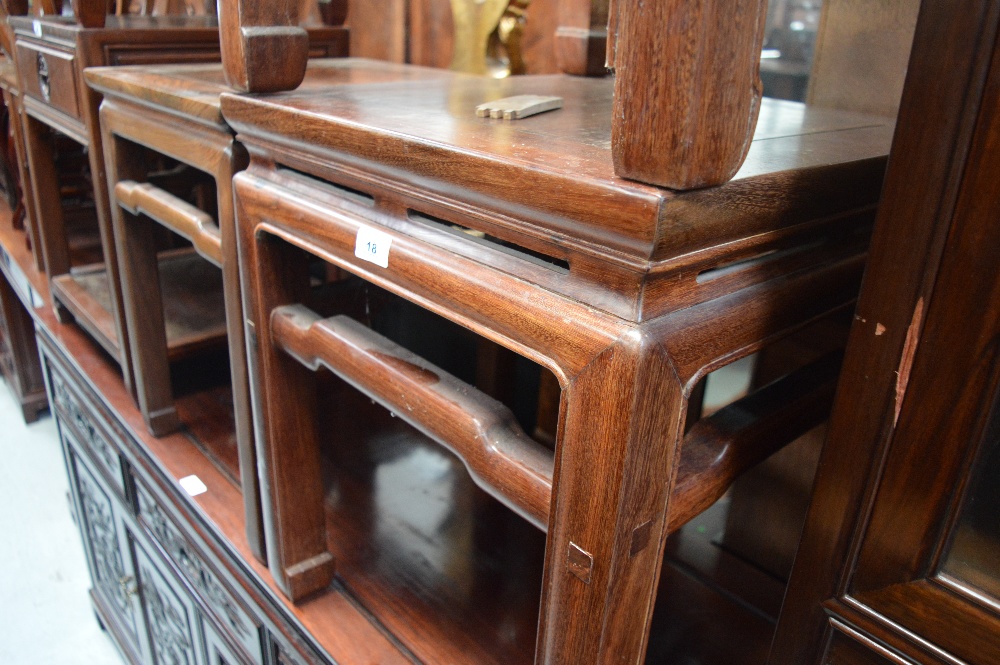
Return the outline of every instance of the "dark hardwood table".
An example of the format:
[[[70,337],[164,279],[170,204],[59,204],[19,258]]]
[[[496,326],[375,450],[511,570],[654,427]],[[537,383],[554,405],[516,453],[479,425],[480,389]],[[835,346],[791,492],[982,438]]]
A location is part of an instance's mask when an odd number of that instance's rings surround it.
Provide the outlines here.
[[[494,81],[455,75],[433,80],[254,96],[222,95],[222,114],[250,153],[250,167],[234,179],[256,418],[270,569],[283,593],[295,599],[315,598],[343,585],[419,659],[430,662],[638,662],[645,652],[654,608],[672,589],[658,589],[666,537],[718,499],[740,472],[826,416],[838,363],[821,359],[707,417],[699,418],[698,387],[708,373],[854,303],[893,122],[765,99],[746,163],[725,185],[680,193],[615,178],[611,156],[612,81],[545,76]],[[564,108],[516,122],[475,117],[478,103],[528,93],[561,95]]]
[[[15,58],[23,84],[25,141],[44,264],[52,285],[53,299],[61,318],[79,323],[121,366],[126,382],[134,393],[131,353],[123,330],[124,318],[110,219],[106,176],[98,113],[101,96],[87,86],[82,74],[86,67],[149,64],[172,62],[209,62],[219,60],[218,26],[214,16],[107,16],[103,27],[83,27],[72,17],[10,17],[16,40]],[[177,335],[170,340],[172,357],[183,357],[207,344],[205,336],[192,330],[184,309],[174,309],[167,314],[177,320]],[[331,27],[311,29],[313,55],[340,55],[346,47],[346,29]],[[167,282],[184,275],[194,257],[175,257],[162,266]],[[57,148],[69,138],[79,156],[68,165],[59,163],[65,153]],[[224,334],[224,324],[215,329],[215,338]]]
[[[261,561],[264,554],[251,409],[251,393],[246,368],[246,351],[231,187],[233,175],[246,167],[248,155],[220,114],[220,95],[231,90],[225,82],[220,64],[92,68],[85,73],[89,85],[104,97],[100,112],[111,202],[111,214],[126,317],[126,329],[133,356],[138,402],[150,432],[159,437],[183,427],[171,383],[170,356],[171,322],[163,312],[185,313],[190,335],[209,337],[224,324],[228,337],[233,414],[219,414],[223,422],[232,419],[234,430],[223,426],[203,433],[202,441],[242,488],[250,540]],[[316,59],[311,61],[301,90],[324,90],[334,86],[374,84],[390,81],[439,78],[448,75],[437,70],[401,67],[363,60]],[[152,220],[190,240],[202,263],[221,267],[221,292],[205,287],[205,280],[168,284],[157,256],[158,246],[154,228],[144,220]],[[155,184],[149,168],[164,156],[207,177],[213,201],[203,201],[200,208]],[[186,272],[205,269],[186,262]]]

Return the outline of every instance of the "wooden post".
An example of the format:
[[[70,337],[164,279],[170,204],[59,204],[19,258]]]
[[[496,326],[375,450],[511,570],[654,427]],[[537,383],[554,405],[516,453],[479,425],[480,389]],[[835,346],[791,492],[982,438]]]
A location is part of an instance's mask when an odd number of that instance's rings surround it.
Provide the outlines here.
[[[103,28],[108,14],[112,9],[106,0],[72,0],[72,7],[78,23],[83,26],[89,28]]]
[[[639,1],[616,1],[616,78],[612,138],[613,165],[618,176],[657,185],[682,190],[721,184],[734,176],[745,158],[756,124],[761,94],[759,59],[766,19],[766,0],[736,0],[727,4],[704,0],[651,0]]]
[[[306,31],[299,25],[300,3],[276,2],[269,0],[219,0],[219,19],[223,67],[227,83],[240,91],[253,92],[272,92],[295,89],[303,80],[308,56],[308,37]]]

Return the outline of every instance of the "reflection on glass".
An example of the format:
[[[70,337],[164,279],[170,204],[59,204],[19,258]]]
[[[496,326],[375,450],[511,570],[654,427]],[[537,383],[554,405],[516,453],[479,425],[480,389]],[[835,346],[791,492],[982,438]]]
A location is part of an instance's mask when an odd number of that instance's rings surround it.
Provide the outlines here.
[[[796,101],[804,101],[820,17],[821,0],[773,0],[769,2],[764,45],[761,57],[761,77],[765,96]]]
[[[995,407],[979,457],[970,478],[971,484],[963,504],[956,530],[944,560],[943,572],[1000,599],[1000,410]]]

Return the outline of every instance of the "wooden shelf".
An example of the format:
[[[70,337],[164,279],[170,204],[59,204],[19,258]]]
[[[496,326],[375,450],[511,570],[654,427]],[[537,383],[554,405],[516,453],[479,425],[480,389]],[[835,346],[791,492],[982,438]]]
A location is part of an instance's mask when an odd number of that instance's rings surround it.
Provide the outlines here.
[[[786,584],[719,546],[729,507],[728,500],[723,498],[668,539],[645,663],[696,663],[700,665],[762,665],[766,662]]]
[[[458,460],[439,445],[335,377],[326,374],[321,383],[321,431],[332,433],[324,449],[327,493],[326,505],[329,548],[336,558],[338,581],[421,661],[432,663],[532,663],[539,612],[545,535],[478,488]]]
[[[162,254],[160,262],[160,281],[164,299],[169,358],[173,362],[205,349],[224,345],[226,336],[224,299],[221,272],[191,250],[180,250]],[[113,315],[107,272],[102,263],[73,269],[69,274],[54,277],[51,281],[55,297],[71,312],[81,326],[114,358],[119,355],[119,345]]]

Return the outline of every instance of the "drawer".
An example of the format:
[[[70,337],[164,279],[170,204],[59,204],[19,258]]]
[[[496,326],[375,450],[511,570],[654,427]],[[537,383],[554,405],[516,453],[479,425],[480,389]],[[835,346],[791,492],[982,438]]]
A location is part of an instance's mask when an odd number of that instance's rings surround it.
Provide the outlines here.
[[[77,119],[82,118],[76,85],[76,60],[74,54],[32,43],[19,41],[16,48],[18,65],[25,88],[24,92]]]
[[[110,433],[110,428],[102,422],[102,415],[73,388],[69,384],[68,380],[49,362],[49,375],[52,394],[51,399],[61,423],[71,429],[103,475],[121,497],[125,497],[124,471],[119,453],[119,447]]]
[[[139,517],[179,570],[200,596],[218,624],[225,629],[235,642],[244,648],[249,662],[262,663],[261,629],[259,625],[223,585],[216,574],[196,550],[164,509],[159,504],[148,489],[137,479],[136,489]]]

